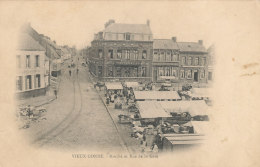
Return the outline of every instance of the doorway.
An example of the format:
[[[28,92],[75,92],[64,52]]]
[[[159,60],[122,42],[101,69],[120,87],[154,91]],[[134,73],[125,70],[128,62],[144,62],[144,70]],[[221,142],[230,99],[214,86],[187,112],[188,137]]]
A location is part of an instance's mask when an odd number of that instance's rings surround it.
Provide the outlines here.
[[[194,72],[194,81],[197,82],[198,82],[198,71]]]

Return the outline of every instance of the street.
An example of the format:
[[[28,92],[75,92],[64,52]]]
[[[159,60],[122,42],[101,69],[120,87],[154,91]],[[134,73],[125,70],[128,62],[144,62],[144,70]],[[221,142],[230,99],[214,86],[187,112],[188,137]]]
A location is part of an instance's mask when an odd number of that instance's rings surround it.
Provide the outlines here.
[[[58,98],[51,103],[46,105],[47,112],[45,116],[46,119],[36,123],[32,124],[30,128],[26,130],[32,143],[38,147],[69,150],[69,149],[78,150],[122,150],[122,143],[115,127],[107,112],[105,107],[89,79],[87,68],[82,66],[78,61],[76,68],[72,68],[72,76],[69,75],[68,65],[64,64],[65,68],[63,69],[58,94]],[[77,67],[80,69],[77,75]],[[77,62],[76,58],[74,58],[74,62]]]

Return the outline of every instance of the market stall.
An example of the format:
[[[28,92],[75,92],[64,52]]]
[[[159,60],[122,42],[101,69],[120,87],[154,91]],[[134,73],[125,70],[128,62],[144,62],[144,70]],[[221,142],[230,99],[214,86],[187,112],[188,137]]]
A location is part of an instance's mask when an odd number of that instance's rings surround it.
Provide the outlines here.
[[[151,101],[139,101],[138,100],[137,105],[139,112],[141,118],[146,122],[153,122],[157,119],[166,118],[171,116],[170,114],[164,111],[164,110],[159,103],[155,103]]]
[[[181,99],[177,92],[175,91],[134,91],[135,99],[137,101],[154,100],[159,100],[157,101],[166,100],[170,100],[174,101],[179,100]]]
[[[119,82],[106,82],[105,85],[107,90],[122,90],[123,88],[122,84]]]
[[[138,82],[125,82],[125,86],[128,88],[138,89],[139,85],[140,86]]]
[[[171,112],[177,113],[181,113],[188,112],[192,117],[196,116],[200,116],[209,115],[209,108],[205,102],[204,100],[197,100],[195,101],[173,101],[175,102],[169,101],[161,101],[159,102],[164,110],[168,112],[169,113],[173,113]]]
[[[196,134],[166,134],[168,135],[163,135],[162,140],[162,150],[166,152],[168,151],[183,150],[183,149],[199,145],[204,143],[205,141],[205,137],[204,135]]]
[[[192,88],[191,91],[191,96],[193,100],[198,99],[206,99],[211,98],[211,93],[212,95],[211,91],[212,92],[211,88]]]

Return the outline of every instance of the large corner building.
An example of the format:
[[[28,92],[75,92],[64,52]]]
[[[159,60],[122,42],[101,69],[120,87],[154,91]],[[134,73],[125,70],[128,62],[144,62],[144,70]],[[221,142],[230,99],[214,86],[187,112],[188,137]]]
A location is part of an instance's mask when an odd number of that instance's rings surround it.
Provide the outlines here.
[[[153,40],[153,36],[152,32],[150,28],[149,21],[145,24],[121,24],[117,23],[113,20],[111,20],[105,24],[105,29],[101,32],[95,35],[94,39],[91,44],[90,58],[89,60],[90,66],[90,70],[92,74],[101,80],[105,81],[110,80],[136,81],[153,80],[151,75],[152,71],[152,58]]]

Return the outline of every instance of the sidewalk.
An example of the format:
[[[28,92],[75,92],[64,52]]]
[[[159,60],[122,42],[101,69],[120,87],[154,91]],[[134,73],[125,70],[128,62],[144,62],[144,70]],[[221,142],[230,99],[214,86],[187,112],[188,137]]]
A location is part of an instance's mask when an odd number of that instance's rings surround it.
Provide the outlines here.
[[[37,107],[47,104],[51,102],[56,99],[53,93],[51,95],[48,91],[45,96],[41,96],[35,97],[19,100],[17,100],[17,104],[18,106],[22,105],[27,106],[25,105],[29,105]]]
[[[99,89],[95,89],[102,100],[113,121],[115,124],[121,137],[123,141],[125,146],[126,146],[129,153],[140,153],[141,151],[140,142],[142,142],[138,139],[131,137],[132,129],[131,125],[129,124],[120,124],[119,122],[118,115],[123,114],[127,114],[127,106],[125,105],[123,105],[123,109],[115,109],[115,103],[110,103],[108,106],[105,102],[105,94],[103,88],[102,89],[100,92]],[[92,83],[94,82],[94,80],[93,76],[89,73],[89,77]]]

